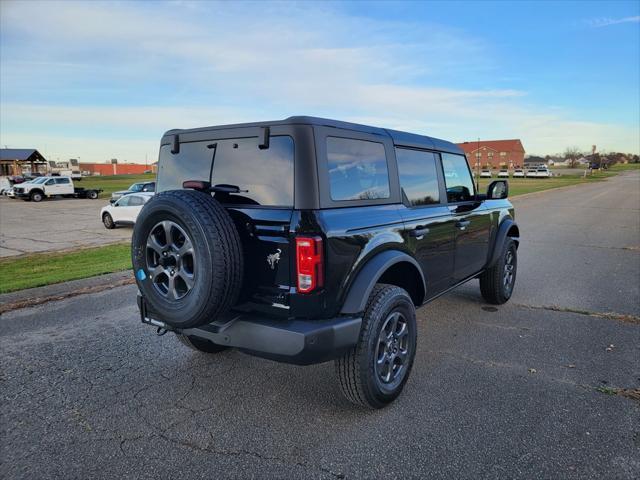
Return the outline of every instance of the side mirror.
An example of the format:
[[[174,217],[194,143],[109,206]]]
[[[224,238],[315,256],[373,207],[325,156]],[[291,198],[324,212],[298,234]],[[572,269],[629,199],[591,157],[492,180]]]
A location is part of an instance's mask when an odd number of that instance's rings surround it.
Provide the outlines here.
[[[504,199],[508,197],[508,190],[509,192],[508,183],[506,180],[498,180],[490,183],[487,189],[487,199]]]

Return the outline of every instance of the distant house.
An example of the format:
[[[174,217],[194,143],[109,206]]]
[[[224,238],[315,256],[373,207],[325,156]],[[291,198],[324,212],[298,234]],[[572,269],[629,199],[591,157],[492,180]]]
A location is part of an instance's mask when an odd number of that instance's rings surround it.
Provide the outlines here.
[[[471,168],[484,167],[490,166],[494,168],[506,167],[510,168],[521,167],[524,162],[525,151],[520,139],[512,139],[508,140],[486,140],[457,143],[464,151]]]
[[[549,163],[549,159],[547,158],[534,155],[529,155],[531,156],[527,156],[524,160],[524,165],[527,166],[533,166],[537,165],[548,164]]]
[[[38,173],[46,174],[46,159],[35,149],[15,149],[8,148],[4,149],[0,149],[0,176],[5,176],[24,175]]]

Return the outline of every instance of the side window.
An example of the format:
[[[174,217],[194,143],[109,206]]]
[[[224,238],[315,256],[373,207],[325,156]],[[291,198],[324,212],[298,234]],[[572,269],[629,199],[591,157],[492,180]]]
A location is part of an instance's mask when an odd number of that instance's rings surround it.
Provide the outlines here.
[[[327,137],[326,141],[329,178],[331,197],[333,201],[350,200],[383,199],[390,197],[388,170],[384,144],[376,142],[334,137]]]
[[[56,184],[68,184],[70,183],[68,178],[56,178],[55,181]]]
[[[437,174],[436,159],[436,155],[431,152],[413,150],[402,148],[396,148],[396,156],[400,180],[400,184],[404,196],[409,202],[411,206],[421,206],[439,203],[439,188]]]
[[[51,185],[54,185],[55,184],[55,180],[53,179],[51,179],[49,180],[44,184],[49,186]]]
[[[128,195],[126,195],[117,201],[117,205],[121,207],[124,207],[129,206],[130,196]]]
[[[475,193],[474,184],[465,157],[461,155],[446,153],[442,153],[441,155],[446,187],[448,202],[459,202],[473,200]]]
[[[130,195],[129,197],[129,201],[128,206],[140,206],[144,204],[144,203],[141,197],[137,195]]]

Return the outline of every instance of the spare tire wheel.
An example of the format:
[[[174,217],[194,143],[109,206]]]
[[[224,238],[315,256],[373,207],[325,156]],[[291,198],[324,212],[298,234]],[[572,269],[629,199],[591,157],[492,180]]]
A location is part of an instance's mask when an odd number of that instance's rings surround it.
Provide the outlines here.
[[[240,291],[243,269],[242,251],[239,235],[228,212],[209,194],[191,190],[173,190],[157,194],[142,208],[134,227],[132,242],[132,260],[136,282],[150,309],[160,314],[160,320],[175,328],[192,328],[212,322],[234,304]]]

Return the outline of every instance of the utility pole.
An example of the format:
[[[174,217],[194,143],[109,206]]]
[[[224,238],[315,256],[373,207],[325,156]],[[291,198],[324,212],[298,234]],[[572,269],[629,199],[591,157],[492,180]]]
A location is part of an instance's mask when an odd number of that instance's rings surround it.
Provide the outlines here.
[[[476,167],[476,192],[479,193],[479,189],[480,167],[480,163],[479,159],[480,151],[480,137],[478,137],[477,142],[477,149],[475,157]]]

